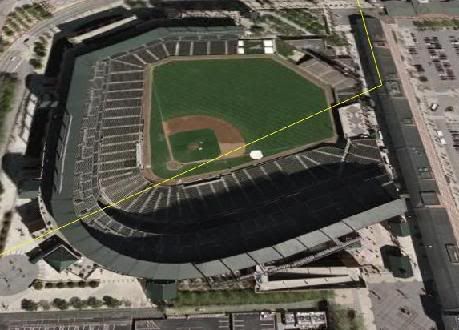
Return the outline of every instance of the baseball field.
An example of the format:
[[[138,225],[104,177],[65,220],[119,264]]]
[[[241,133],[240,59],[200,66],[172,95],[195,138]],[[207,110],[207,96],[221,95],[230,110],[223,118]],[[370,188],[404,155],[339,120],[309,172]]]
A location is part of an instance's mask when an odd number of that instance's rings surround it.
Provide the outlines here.
[[[330,114],[326,112],[245,148],[245,144],[311,114],[315,113],[328,106],[327,99],[323,90],[300,74],[281,63],[270,58],[242,58],[225,59],[192,59],[171,61],[152,68],[152,80],[150,128],[151,163],[153,172],[159,177],[169,177],[236,148],[237,152],[226,156],[193,172],[193,174],[220,170],[242,164],[250,160],[249,153],[253,150],[261,150],[264,156],[269,156],[330,138],[334,135],[333,125]]]

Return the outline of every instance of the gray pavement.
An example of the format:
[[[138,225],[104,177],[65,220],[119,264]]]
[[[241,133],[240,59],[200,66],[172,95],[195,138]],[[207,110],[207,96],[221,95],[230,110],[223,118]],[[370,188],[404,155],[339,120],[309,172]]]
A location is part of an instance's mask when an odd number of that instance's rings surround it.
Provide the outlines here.
[[[0,296],[8,296],[16,294],[27,289],[32,282],[34,281],[38,274],[39,269],[37,264],[31,264],[27,256],[21,255],[10,255],[0,258]]]
[[[37,330],[87,330],[130,330],[131,328],[132,320],[127,319],[125,320],[64,320],[42,320],[22,322],[13,322],[8,325],[6,329],[11,330],[28,330],[32,329]]]
[[[434,318],[438,318],[438,309],[433,297],[426,294],[424,288],[423,282],[397,282],[393,283],[369,283],[368,286],[377,330],[428,330],[437,328]]]
[[[93,325],[93,330],[98,326],[106,325],[107,329],[111,326],[111,330],[118,330],[124,328],[123,324],[129,323],[129,328],[126,329],[131,329],[132,319],[160,318],[164,315],[151,307],[147,309],[115,309],[111,310],[107,309],[75,311],[39,312],[17,313],[0,313],[0,330],[12,329],[21,330],[25,328],[40,330],[44,330],[48,324],[48,330],[53,329],[60,329],[64,330],[64,325],[68,330],[73,325],[73,330],[88,329],[84,326]],[[30,327],[31,324],[41,325],[38,327]],[[117,325],[117,329],[113,328],[113,325]],[[103,327],[99,330],[106,329]]]
[[[209,317],[185,318],[178,319],[158,320],[144,320],[136,321],[134,327],[135,330],[217,330],[215,329],[224,330],[229,330],[229,316],[219,316],[217,317],[211,316]],[[251,330],[256,330],[256,328],[251,328]]]
[[[232,329],[249,330],[276,330],[275,322],[275,318],[267,319],[260,319],[260,313],[240,313],[238,314],[232,314]]]

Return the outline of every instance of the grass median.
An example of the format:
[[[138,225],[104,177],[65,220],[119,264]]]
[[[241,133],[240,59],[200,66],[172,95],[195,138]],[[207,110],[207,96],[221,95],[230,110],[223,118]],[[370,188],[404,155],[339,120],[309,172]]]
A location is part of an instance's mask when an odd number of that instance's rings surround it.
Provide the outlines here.
[[[12,105],[14,100],[15,92],[17,84],[17,79],[8,75],[4,75],[6,76],[0,77],[0,125],[1,129],[0,134],[0,141],[2,141],[4,137],[4,127],[7,114],[12,110]]]
[[[305,301],[328,299],[333,298],[333,292],[326,290],[301,291],[291,292],[278,292],[256,293],[251,289],[243,289],[239,290],[230,290],[212,291],[200,292],[182,291],[178,292],[175,307],[197,306],[228,305],[259,304],[274,304],[293,303]]]

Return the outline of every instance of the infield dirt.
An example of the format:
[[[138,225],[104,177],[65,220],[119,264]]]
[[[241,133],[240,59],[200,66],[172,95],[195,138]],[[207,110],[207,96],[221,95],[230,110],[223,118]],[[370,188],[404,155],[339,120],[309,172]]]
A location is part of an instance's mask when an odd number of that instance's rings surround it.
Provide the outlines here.
[[[217,138],[220,147],[221,153],[224,153],[239,147],[243,147],[225,158],[235,158],[244,155],[245,151],[244,145],[245,143],[242,135],[236,127],[221,119],[213,117],[201,115],[192,115],[190,116],[184,116],[168,120],[163,123],[163,129],[166,135],[169,136],[179,132],[191,131],[209,128],[213,130]]]

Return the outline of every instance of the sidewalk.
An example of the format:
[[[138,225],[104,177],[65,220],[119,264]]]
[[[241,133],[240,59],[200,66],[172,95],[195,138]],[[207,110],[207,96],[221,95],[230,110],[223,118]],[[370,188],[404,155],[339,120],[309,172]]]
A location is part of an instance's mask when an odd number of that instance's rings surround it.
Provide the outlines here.
[[[372,309],[372,303],[369,294],[368,288],[348,288],[344,289],[335,289],[335,303],[338,305],[348,307],[353,309],[361,313],[364,321],[365,326],[364,329],[369,330],[377,330],[376,326],[374,316]]]
[[[68,301],[73,297],[77,297],[83,300],[91,296],[101,300],[103,296],[110,296],[120,300],[127,300],[131,303],[129,308],[148,308],[156,306],[145,296],[140,282],[136,279],[131,277],[119,275],[114,273],[110,273],[109,279],[105,279],[101,276],[99,287],[95,288],[88,287],[84,288],[75,287],[73,288],[43,288],[39,290],[32,288],[12,296],[2,297],[2,302],[6,307],[0,305],[0,312],[25,312],[21,307],[21,299],[29,299],[37,302],[41,300],[47,300],[50,304],[54,298],[64,299]],[[48,274],[47,278],[49,278],[49,270],[46,269],[47,264],[40,260],[40,278],[43,278],[43,275]],[[78,276],[71,274],[65,280],[81,280]],[[62,274],[58,274],[56,279],[63,278]],[[50,310],[58,310],[53,308]]]
[[[306,301],[294,303],[278,304],[254,304],[232,305],[205,306],[201,307],[187,307],[167,308],[166,314],[169,315],[200,314],[209,313],[241,312],[262,311],[270,310],[274,311],[282,309],[288,309],[311,308],[317,308],[318,301],[314,300],[309,300],[311,301]]]

